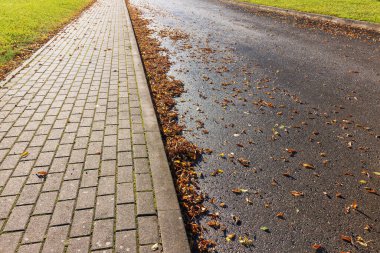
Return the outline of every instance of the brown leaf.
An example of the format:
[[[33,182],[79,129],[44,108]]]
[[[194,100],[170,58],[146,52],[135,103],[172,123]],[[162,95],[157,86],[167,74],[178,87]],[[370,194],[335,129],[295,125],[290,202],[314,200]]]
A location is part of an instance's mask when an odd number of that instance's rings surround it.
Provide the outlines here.
[[[38,171],[36,174],[37,177],[40,178],[46,178],[48,173],[45,171]]]
[[[349,243],[352,243],[352,238],[350,236],[342,235],[340,236],[341,240],[342,240]]]
[[[283,212],[279,212],[276,214],[276,218],[277,217],[280,219],[284,219],[284,213]]]
[[[207,225],[215,229],[219,229],[220,228],[220,224],[219,222],[215,220],[210,220],[212,221],[208,221],[207,224]]]
[[[286,151],[292,156],[296,154],[298,152],[294,149],[290,148],[286,148]]]
[[[249,167],[250,163],[250,161],[244,158],[238,158],[238,162],[245,167]]]
[[[304,163],[301,165],[305,168],[310,169],[315,169],[314,165],[309,163]]]
[[[295,197],[299,197],[304,196],[304,193],[303,192],[295,191],[291,191],[291,194]]]

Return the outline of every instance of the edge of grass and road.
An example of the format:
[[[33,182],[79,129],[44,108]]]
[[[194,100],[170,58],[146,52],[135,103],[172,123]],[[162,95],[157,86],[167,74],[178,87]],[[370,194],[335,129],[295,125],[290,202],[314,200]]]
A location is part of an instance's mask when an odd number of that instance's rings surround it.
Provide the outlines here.
[[[220,1],[256,11],[277,14],[283,16],[292,16],[299,19],[313,23],[323,23],[323,25],[338,26],[344,29],[353,29],[359,32],[364,31],[380,33],[380,0],[339,0],[335,1],[321,0],[242,0],[220,0]]]
[[[7,0],[0,0],[0,80],[4,79],[7,73],[19,66],[21,62],[28,58],[58,32],[62,28],[77,17],[81,13],[95,2],[95,0],[63,0],[59,1],[49,0],[15,0],[11,1]]]

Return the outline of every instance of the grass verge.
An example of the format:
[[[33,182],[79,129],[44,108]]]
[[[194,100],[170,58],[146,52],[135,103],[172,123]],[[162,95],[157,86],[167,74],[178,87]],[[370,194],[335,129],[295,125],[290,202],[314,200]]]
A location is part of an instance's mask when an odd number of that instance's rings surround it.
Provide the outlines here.
[[[263,5],[295,10],[304,12],[328,15],[338,17],[371,22],[376,23],[380,23],[380,0],[338,0],[334,1],[326,0],[241,0],[239,1]]]
[[[95,0],[62,0],[58,1],[54,0],[0,0],[0,80],[4,78],[5,74],[16,67],[20,62],[25,59],[45,42],[63,26],[69,22]]]

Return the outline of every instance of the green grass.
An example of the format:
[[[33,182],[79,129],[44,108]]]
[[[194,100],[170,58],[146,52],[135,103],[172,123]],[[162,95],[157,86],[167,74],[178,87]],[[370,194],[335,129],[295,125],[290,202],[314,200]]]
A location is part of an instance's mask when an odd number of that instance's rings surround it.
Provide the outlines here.
[[[376,23],[380,23],[380,0],[240,0],[242,1],[264,5],[277,7],[287,9],[291,9],[305,12],[329,15],[339,17],[372,22]]]
[[[45,39],[50,33],[58,28],[63,24],[67,22],[91,2],[91,0],[0,0],[0,66],[4,65],[11,60],[25,48],[34,43]]]

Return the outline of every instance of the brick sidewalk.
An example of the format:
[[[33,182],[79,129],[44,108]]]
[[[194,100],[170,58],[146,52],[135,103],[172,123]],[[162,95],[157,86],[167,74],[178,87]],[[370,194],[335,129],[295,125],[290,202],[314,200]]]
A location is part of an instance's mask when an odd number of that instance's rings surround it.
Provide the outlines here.
[[[152,252],[152,245],[158,243],[165,252],[181,253],[189,251],[175,194],[146,83],[128,14],[123,0],[99,0],[77,20],[68,26],[33,56],[29,62],[12,74],[12,78],[4,83],[0,95],[0,253],[19,252],[33,253],[38,252]],[[48,172],[46,179],[37,177],[36,173],[42,171]]]

